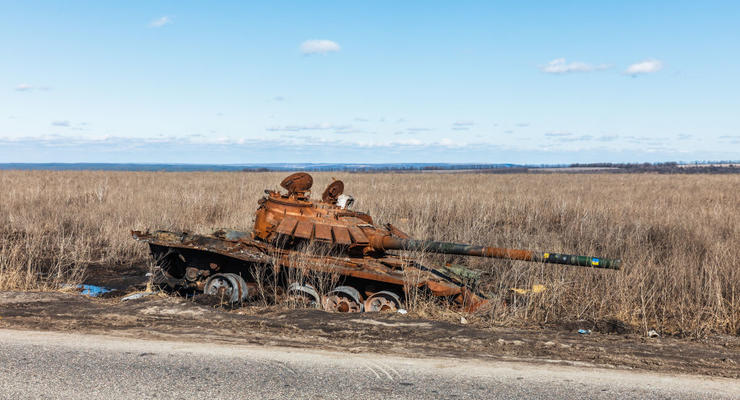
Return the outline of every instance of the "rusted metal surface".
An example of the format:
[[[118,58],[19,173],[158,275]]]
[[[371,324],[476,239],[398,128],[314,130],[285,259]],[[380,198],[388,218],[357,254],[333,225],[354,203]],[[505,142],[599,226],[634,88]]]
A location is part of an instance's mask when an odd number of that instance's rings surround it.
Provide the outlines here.
[[[343,245],[348,245],[352,243],[349,233],[348,229],[346,227],[338,226],[332,226],[332,230],[334,234],[334,239],[336,244]]]
[[[329,225],[321,223],[318,223],[314,226],[315,230],[315,238],[319,240],[331,242],[333,241],[332,231],[332,227]]]
[[[295,229],[293,235],[298,238],[308,239],[312,239],[314,223],[311,221],[307,221],[303,220],[298,222],[298,224]]]
[[[336,204],[338,199],[340,195],[342,195],[344,189],[344,185],[342,181],[338,180],[334,180],[325,190],[322,195],[322,202],[329,204]]]
[[[289,298],[306,306],[317,308],[321,307],[321,298],[317,290],[312,285],[293,282],[287,287],[287,294]]]
[[[313,183],[313,178],[309,174],[300,172],[292,174],[287,177],[281,182],[280,186],[288,190],[289,194],[292,195],[301,197],[305,196],[305,193],[312,187]]]
[[[402,301],[398,295],[390,291],[381,291],[371,295],[365,300],[364,305],[365,311],[370,312],[394,312],[401,308]]]
[[[252,296],[249,286],[240,275],[233,273],[228,273],[226,274],[216,274],[208,278],[205,282],[203,292],[207,294],[216,296],[228,301],[230,303],[239,303],[248,299]]]
[[[324,297],[323,304],[324,310],[332,312],[353,313],[364,311],[364,306],[361,295],[358,290],[350,286],[338,286],[332,290]]]
[[[286,178],[280,185],[289,192],[285,194],[268,190],[259,203],[252,232],[218,231],[211,235],[198,235],[185,232],[132,232],[134,238],[148,242],[163,271],[164,280],[171,286],[183,285],[223,295],[227,294],[238,302],[248,298],[253,271],[267,271],[273,274],[272,279],[285,285],[288,296],[301,297],[313,304],[321,304],[326,310],[343,312],[388,311],[400,308],[406,293],[415,288],[427,290],[433,295],[446,298],[463,310],[474,311],[485,307],[488,303],[487,298],[467,285],[478,276],[474,271],[460,272],[464,266],[430,268],[388,252],[398,250],[464,255],[617,269],[620,261],[555,253],[419,240],[413,239],[393,225],[377,226],[368,214],[347,209],[349,202],[338,203],[337,198],[343,197],[344,183],[335,180],[325,190],[320,201],[313,201],[307,196],[313,184],[311,176],[304,173],[295,173]],[[307,276],[326,274],[337,277],[342,285],[329,289],[323,297],[313,286],[285,280],[285,276],[297,273]],[[308,243],[318,244],[322,250],[317,253],[303,250]]]
[[[281,221],[276,230],[277,233],[285,235],[293,235],[295,228],[298,223],[298,220],[294,218],[286,218]]]
[[[349,226],[348,229],[352,238],[354,243],[359,244],[365,244],[369,243],[369,241],[367,237],[360,228],[359,228],[355,226]]]

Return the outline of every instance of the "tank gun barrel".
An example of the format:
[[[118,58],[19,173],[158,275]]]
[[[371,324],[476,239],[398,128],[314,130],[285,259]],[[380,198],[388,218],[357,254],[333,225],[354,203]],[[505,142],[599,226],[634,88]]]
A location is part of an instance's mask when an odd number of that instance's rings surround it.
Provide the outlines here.
[[[397,238],[392,236],[383,236],[379,241],[375,241],[370,245],[379,250],[399,250],[422,251],[445,254],[465,255],[482,257],[541,262],[597,268],[612,269],[620,269],[621,260],[559,253],[479,246],[446,242]]]

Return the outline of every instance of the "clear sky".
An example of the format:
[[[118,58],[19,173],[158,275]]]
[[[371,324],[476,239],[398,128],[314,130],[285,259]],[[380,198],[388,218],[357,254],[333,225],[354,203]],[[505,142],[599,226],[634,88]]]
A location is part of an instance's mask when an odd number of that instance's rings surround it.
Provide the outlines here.
[[[419,162],[550,163],[613,161],[740,160],[740,1],[544,1],[540,2],[448,1],[335,1],[252,1],[125,1],[28,1],[2,1],[0,28],[0,162],[145,162],[186,163],[336,162]]]

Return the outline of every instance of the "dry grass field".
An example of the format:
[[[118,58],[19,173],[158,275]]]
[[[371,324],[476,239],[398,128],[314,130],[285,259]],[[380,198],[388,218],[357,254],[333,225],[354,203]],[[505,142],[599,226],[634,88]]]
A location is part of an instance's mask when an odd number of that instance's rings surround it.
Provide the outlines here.
[[[498,260],[427,255],[431,260],[459,263],[484,271],[483,289],[495,292],[501,298],[511,296],[508,288],[544,284],[548,289],[536,295],[518,298],[506,305],[497,300],[488,320],[496,324],[560,324],[575,321],[617,321],[643,332],[653,328],[663,333],[699,337],[712,333],[740,334],[740,175],[530,175],[314,173],[316,192],[320,193],[333,176],[345,181],[346,192],[355,196],[357,210],[370,212],[377,223],[391,222],[418,238],[623,258],[621,272]],[[219,226],[250,230],[257,200],[266,188],[277,189],[284,173],[197,173],[0,171],[0,289],[54,289],[63,283],[80,281],[89,265],[101,265],[112,268],[149,263],[148,248],[130,238],[129,230],[152,228],[208,233]]]

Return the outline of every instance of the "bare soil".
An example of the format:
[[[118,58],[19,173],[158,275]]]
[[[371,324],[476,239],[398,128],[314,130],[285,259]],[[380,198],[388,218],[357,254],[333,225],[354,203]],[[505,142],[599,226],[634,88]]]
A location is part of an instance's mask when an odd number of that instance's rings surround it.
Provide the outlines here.
[[[231,344],[254,344],[354,352],[370,352],[415,357],[446,357],[468,359],[517,360],[634,369],[740,378],[740,340],[734,336],[717,336],[701,340],[669,338],[647,338],[632,334],[579,334],[574,330],[490,328],[421,319],[411,315],[389,314],[333,314],[318,310],[249,306],[233,310],[214,307],[206,302],[172,296],[153,295],[123,302],[117,293],[107,298],[92,298],[73,293],[47,292],[0,292],[0,328],[70,331],[128,337]]]

